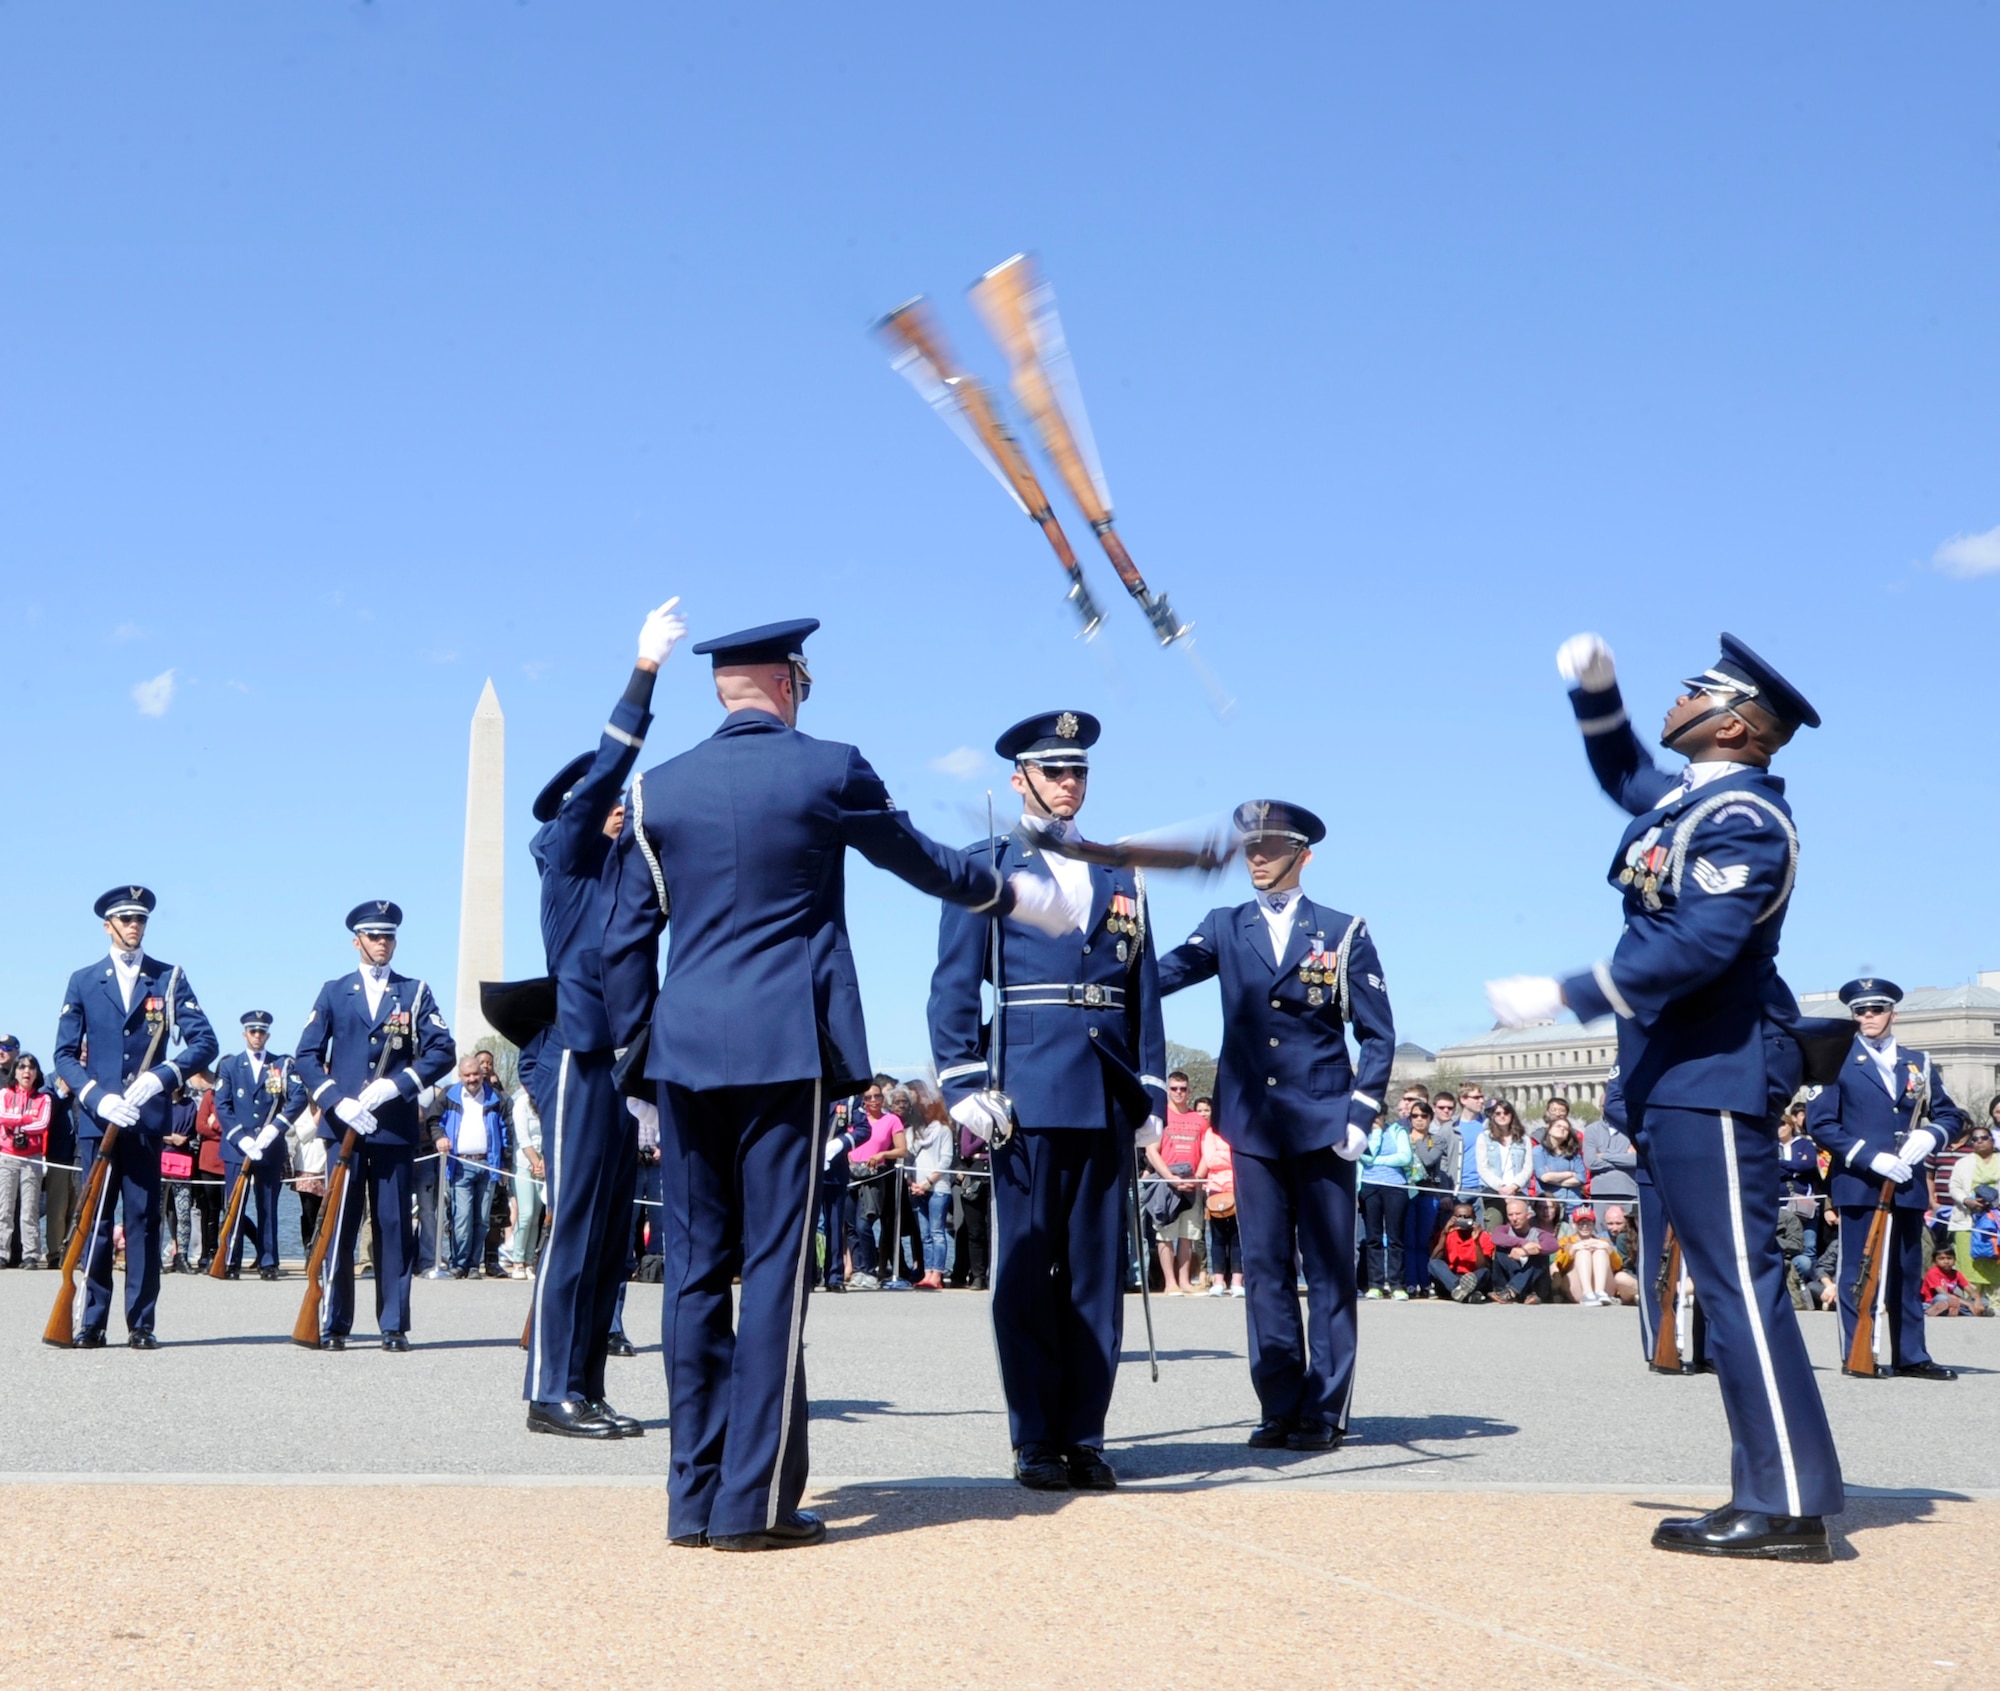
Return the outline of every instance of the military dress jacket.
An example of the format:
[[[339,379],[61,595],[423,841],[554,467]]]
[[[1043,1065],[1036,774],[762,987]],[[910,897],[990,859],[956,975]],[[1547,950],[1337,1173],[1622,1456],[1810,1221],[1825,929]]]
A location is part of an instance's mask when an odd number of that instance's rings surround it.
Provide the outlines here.
[[[1780,778],[1747,766],[1692,789],[1654,764],[1632,731],[1615,690],[1572,693],[1593,771],[1606,792],[1631,815],[1607,875],[1624,900],[1625,927],[1611,958],[1561,982],[1566,1002],[1584,1022],[1611,1012],[1618,1017],[1619,1069],[1628,1104],[1734,1112],[1761,1120],[1781,1109],[1803,1078],[1803,1058],[1794,1033],[1799,1005],[1775,966],[1784,916],[1797,869],[1798,840]]]
[[[142,1107],[140,1123],[123,1131],[156,1138],[170,1130],[173,1092],[184,1084],[186,1075],[208,1066],[216,1057],[220,1043],[185,976],[176,974],[172,966],[142,952],[130,1008],[126,1009],[115,967],[108,955],[72,975],[66,988],[53,1060],[57,1074],[66,1082],[78,1107],[73,1111],[78,1139],[96,1140],[106,1126],[93,1107],[105,1091],[120,1093],[137,1074],[157,1029],[165,1027],[151,1071],[159,1080],[163,1091]]]
[[[418,1093],[451,1075],[458,1061],[454,1040],[427,984],[391,971],[378,1007],[372,1015],[359,969],[324,983],[297,1043],[294,1067],[308,1098],[323,1111],[318,1137],[338,1141],[346,1129],[333,1110],[342,1098],[357,1098],[378,1073],[396,1084],[397,1096],[372,1110],[378,1124],[370,1142],[387,1147],[415,1146],[424,1141]]]
[[[1301,1154],[1344,1143],[1349,1125],[1368,1131],[1380,1110],[1394,1061],[1395,1031],[1381,964],[1364,921],[1300,895],[1282,962],[1274,952],[1270,929],[1258,901],[1211,911],[1191,936],[1160,960],[1160,990],[1165,995],[1214,977],[1220,981],[1225,1030],[1217,1077],[1216,1127],[1231,1146],[1264,1158]],[[1358,1067],[1350,1058],[1346,1031],[1352,1025],[1359,1048]]]
[[[1883,1181],[1868,1165],[1875,1154],[1898,1151],[1924,1087],[1925,1052],[1899,1046],[1894,1069],[1896,1092],[1893,1099],[1879,1067],[1858,1036],[1837,1082],[1812,1089],[1807,1106],[1807,1134],[1832,1158],[1827,1177],[1828,1197],[1837,1207],[1875,1206]],[[1934,1129],[1940,1145],[1948,1144],[1964,1126],[1964,1115],[1946,1092],[1940,1071],[1933,1065],[1929,1075],[1927,1125]],[[1927,1210],[1931,1199],[1928,1157],[1914,1165],[1917,1177],[1896,1189],[1894,1208]]]
[[[732,712],[709,739],[634,779],[631,815],[606,865],[609,910],[601,966],[614,1048],[624,1050],[650,1025],[644,1075],[697,1091],[820,1078],[827,1100],[859,1090],[871,1074],[861,1000],[845,918],[844,873],[847,847],[927,894],[984,910],[1006,911],[1012,900],[982,860],[940,844],[914,828],[856,747],[804,735],[763,710]],[[656,957],[671,910],[671,941],[663,980]]]
[[[266,1125],[287,1113],[288,1098],[296,1099],[297,1091],[291,1072],[291,1058],[266,1050],[261,1073],[254,1073],[247,1051],[232,1052],[222,1058],[216,1069],[215,1106],[225,1158],[232,1164],[242,1162],[245,1143],[255,1139]],[[265,1151],[266,1157],[282,1145],[282,1126],[280,1135]]]
[[[1091,903],[1087,929],[1053,937],[1018,922],[1000,923],[1001,1022],[998,1053],[992,1049],[992,1027],[982,1019],[982,985],[992,979],[992,917],[974,910],[943,911],[927,1015],[933,1058],[948,1105],[993,1086],[1011,1097],[1020,1125],[1031,1128],[1103,1129],[1117,1117],[1136,1129],[1150,1116],[1166,1119],[1165,1048],[1156,952],[1135,871],[1090,864]],[[992,854],[1002,878],[1018,869],[1049,876],[1043,853],[1032,841],[1016,836],[994,843]],[[989,842],[981,840],[966,849],[981,864],[988,860]]]

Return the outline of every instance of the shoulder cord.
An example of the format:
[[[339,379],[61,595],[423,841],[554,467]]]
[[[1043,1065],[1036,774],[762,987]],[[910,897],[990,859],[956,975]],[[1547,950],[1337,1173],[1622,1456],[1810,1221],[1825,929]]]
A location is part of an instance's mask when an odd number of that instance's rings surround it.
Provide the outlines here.
[[[1352,944],[1356,936],[1365,926],[1363,917],[1355,916],[1350,922],[1336,948],[1336,1004],[1343,1022],[1352,1022],[1349,971]]]
[[[670,919],[670,900],[661,865],[646,835],[643,804],[643,775],[635,774],[632,785],[632,825],[635,829],[637,842],[647,864],[653,881],[657,903],[663,918]]]
[[[1799,851],[1799,840],[1794,825],[1779,807],[1762,795],[1737,789],[1715,795],[1699,804],[1676,826],[1669,855],[1668,879],[1677,900],[1681,893],[1683,871],[1690,841],[1695,828],[1712,815],[1732,804],[1749,804],[1769,814],[1779,825],[1787,840],[1788,856],[1786,869],[1778,892],[1755,919],[1754,925],[1760,925],[1779,912],[1788,900],[1795,882]]]

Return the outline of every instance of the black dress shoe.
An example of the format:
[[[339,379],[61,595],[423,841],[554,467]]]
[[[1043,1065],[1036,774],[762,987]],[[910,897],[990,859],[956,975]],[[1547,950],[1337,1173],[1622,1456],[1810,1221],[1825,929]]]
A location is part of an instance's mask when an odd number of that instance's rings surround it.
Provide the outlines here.
[[[333,1351],[344,1351],[347,1346],[347,1336],[343,1334],[332,1334],[322,1340],[321,1349]]]
[[[616,1412],[605,1399],[585,1400],[588,1407],[600,1418],[612,1426],[620,1437],[643,1437],[646,1429],[638,1419]]]
[[[630,1358],[636,1355],[636,1349],[624,1334],[615,1334],[610,1339],[607,1349],[607,1355]]]
[[[1796,1562],[1827,1563],[1833,1560],[1832,1545],[1822,1518],[1814,1516],[1794,1517],[1768,1514],[1726,1506],[1694,1519],[1668,1519],[1660,1522],[1651,1536],[1654,1548],[1703,1555]]]
[[[577,1438],[604,1440],[621,1436],[616,1427],[602,1416],[594,1406],[580,1398],[555,1402],[530,1402],[527,1409],[526,1426],[532,1432]]]
[[[278,1281],[281,1277],[281,1272],[277,1267],[259,1268],[259,1278],[266,1281]]]
[[[381,1341],[381,1349],[386,1352],[406,1353],[411,1351],[412,1347],[405,1333],[398,1331],[390,1331],[382,1334]]]
[[[1338,1429],[1322,1421],[1315,1420],[1301,1423],[1292,1429],[1285,1442],[1288,1449],[1296,1451],[1326,1452],[1339,1449],[1343,1437]]]
[[[1904,1365],[1897,1370],[1898,1377],[1946,1382],[1958,1379],[1957,1371],[1930,1361]]]
[[[233,1267],[227,1271],[225,1278],[232,1281],[240,1280],[241,1276],[241,1271],[240,1267]]]
[[[152,1332],[143,1330],[130,1333],[127,1342],[128,1347],[135,1350],[148,1351],[160,1348],[158,1340]]]
[[[826,1528],[820,1517],[809,1511],[799,1510],[785,1517],[771,1527],[760,1531],[741,1534],[708,1535],[708,1546],[721,1551],[743,1552],[785,1549],[819,1544],[826,1536]]]
[[[90,1329],[86,1328],[78,1332],[73,1341],[73,1348],[86,1349],[105,1348],[107,1341],[105,1330],[99,1329]]]
[[[682,1548],[709,1548],[709,1538],[706,1530],[699,1530],[694,1532],[670,1536],[668,1541],[671,1547]]]
[[[1070,1470],[1053,1448],[1042,1444],[1029,1444],[1018,1448],[1014,1454],[1014,1475],[1018,1483],[1030,1489],[1053,1491],[1068,1491],[1071,1485]]]
[[[1249,1447],[1263,1449],[1281,1449],[1286,1447],[1291,1428],[1289,1421],[1283,1418],[1269,1418],[1259,1421],[1247,1440]]]
[[[1117,1488],[1117,1476],[1099,1449],[1078,1446],[1065,1449],[1063,1455],[1072,1489],[1083,1491],[1111,1491]]]

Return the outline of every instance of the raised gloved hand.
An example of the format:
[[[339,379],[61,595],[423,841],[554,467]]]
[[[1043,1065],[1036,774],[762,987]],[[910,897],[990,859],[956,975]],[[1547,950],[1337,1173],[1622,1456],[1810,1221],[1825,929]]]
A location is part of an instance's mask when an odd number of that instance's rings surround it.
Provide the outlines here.
[[[1074,916],[1056,883],[1049,878],[1017,870],[1007,878],[1014,897],[1014,906],[1010,913],[1012,917],[1053,937],[1060,937],[1076,928]]]
[[[359,1094],[357,1101],[362,1109],[371,1113],[400,1095],[395,1082],[387,1078],[378,1078],[370,1081]]]
[[[1936,1133],[1927,1128],[1914,1128],[1906,1134],[1895,1154],[1914,1171],[1937,1146],[1940,1140]]]
[[[1486,992],[1498,1025],[1505,1028],[1518,1028],[1556,1020],[1565,1006],[1559,982],[1552,977],[1516,976],[1486,982]]]
[[[1135,1135],[1135,1144],[1141,1149],[1159,1143],[1163,1137],[1164,1125],[1160,1116],[1150,1114]]]
[[[1899,1185],[1906,1184],[1913,1178],[1914,1172],[1910,1164],[1891,1152],[1879,1152],[1871,1156],[1869,1165],[1873,1172],[1882,1179],[1892,1181]]]
[[[373,1114],[352,1098],[341,1098],[334,1107],[334,1114],[338,1119],[364,1138],[376,1131],[377,1123]]]
[[[1571,637],[1559,647],[1556,659],[1559,674],[1568,686],[1590,692],[1605,692],[1616,684],[1614,657],[1608,645],[1597,633],[1583,633]]]
[[[1368,1135],[1357,1125],[1350,1123],[1347,1128],[1346,1137],[1343,1143],[1333,1147],[1336,1154],[1343,1159],[1351,1162],[1358,1161],[1367,1149]]]
[[[124,1088],[123,1095],[126,1102],[138,1111],[163,1093],[163,1086],[157,1076],[149,1069],[136,1077]]]
[[[673,648],[687,633],[687,625],[677,610],[679,597],[675,596],[648,614],[638,639],[638,658],[657,667],[666,661]]]
[[[1002,1111],[984,1094],[974,1093],[966,1096],[950,1107],[950,1115],[956,1124],[983,1141],[991,1141],[997,1134],[1004,1137],[1008,1124]]]
[[[132,1127],[141,1119],[139,1110],[121,1094],[107,1091],[100,1094],[93,1106],[94,1111],[103,1121],[122,1128]]]
[[[263,1153],[261,1144],[255,1139],[245,1139],[239,1143],[239,1148],[245,1160],[253,1163],[260,1160]]]

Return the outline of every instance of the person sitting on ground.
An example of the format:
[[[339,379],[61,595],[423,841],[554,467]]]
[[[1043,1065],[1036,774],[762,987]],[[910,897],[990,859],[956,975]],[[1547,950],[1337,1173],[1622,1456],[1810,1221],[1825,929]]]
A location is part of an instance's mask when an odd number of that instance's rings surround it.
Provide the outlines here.
[[[1932,1265],[1921,1282],[1921,1294],[1926,1316],[1957,1316],[1990,1315],[1992,1310],[1985,1300],[1977,1296],[1957,1268],[1952,1249],[1940,1248],[1934,1252]]]
[[[1555,1261],[1558,1271],[1566,1273],[1566,1289],[1571,1301],[1581,1306],[1613,1307],[1620,1301],[1612,1292],[1612,1279],[1623,1263],[1611,1241],[1598,1233],[1595,1209],[1582,1204],[1569,1217],[1574,1231],[1560,1243]]]
[[[1552,1296],[1550,1269],[1556,1246],[1555,1235],[1537,1222],[1531,1203],[1517,1197],[1506,1202],[1506,1219],[1500,1228],[1492,1230],[1494,1301],[1533,1305],[1545,1302]]]
[[[2000,1288],[2000,1262],[1992,1258],[1975,1258],[1971,1251],[1974,1221],[1982,1211],[1992,1211],[1992,1202],[1978,1198],[1979,1190],[2000,1188],[2000,1154],[1996,1154],[1994,1126],[1979,1124],[1970,1131],[1965,1152],[1952,1165],[1947,1187],[1951,1207],[1948,1227],[1959,1270],[1975,1291],[1989,1294]]]
[[[1810,1288],[1818,1299],[1817,1306],[1822,1312],[1836,1310],[1838,1306],[1839,1238],[1839,1212],[1830,1202],[1822,1208],[1818,1234],[1823,1244],[1813,1266]]]
[[[1802,1311],[1810,1307],[1811,1295],[1808,1284],[1815,1253],[1808,1247],[1802,1218],[1788,1199],[1780,1199],[1776,1230],[1780,1251],[1787,1264],[1786,1283],[1794,1309]]]
[[[1440,1234],[1430,1260],[1430,1276],[1442,1293],[1463,1304],[1488,1302],[1493,1246],[1491,1235],[1479,1227],[1474,1205],[1468,1200],[1454,1204],[1451,1218]]]
[[[1611,1244],[1620,1264],[1614,1269],[1611,1290],[1621,1304],[1636,1305],[1640,1286],[1633,1266],[1637,1263],[1638,1243],[1636,1229],[1629,1218],[1629,1213],[1621,1204],[1610,1204],[1605,1207],[1602,1219],[1602,1232]]]
[[[1587,1169],[1580,1138],[1575,1126],[1566,1113],[1545,1118],[1543,1139],[1532,1151],[1535,1181],[1544,1197],[1555,1201],[1565,1216],[1585,1200]]]

